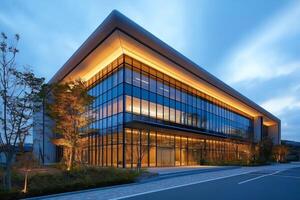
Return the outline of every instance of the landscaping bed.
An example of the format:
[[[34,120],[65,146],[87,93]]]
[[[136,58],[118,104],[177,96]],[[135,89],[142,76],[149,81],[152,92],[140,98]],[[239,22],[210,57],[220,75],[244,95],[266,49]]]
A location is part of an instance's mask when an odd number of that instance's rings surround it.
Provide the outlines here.
[[[139,173],[133,170],[113,168],[87,167],[80,167],[82,168],[75,169],[71,171],[59,171],[52,170],[48,172],[47,171],[30,173],[28,183],[28,192],[25,194],[21,192],[24,185],[24,174],[19,172],[14,172],[12,180],[13,184],[13,189],[9,191],[0,190],[0,195],[1,199],[6,200],[45,195],[60,193],[85,189],[116,185],[120,184],[131,183],[135,181],[139,177]]]

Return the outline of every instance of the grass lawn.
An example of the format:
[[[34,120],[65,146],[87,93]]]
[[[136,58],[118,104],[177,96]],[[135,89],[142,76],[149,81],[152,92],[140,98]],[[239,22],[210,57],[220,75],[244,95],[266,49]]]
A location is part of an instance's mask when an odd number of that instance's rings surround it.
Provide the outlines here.
[[[0,190],[0,199],[18,199],[28,197],[38,196],[79,190],[106,186],[110,186],[120,184],[129,183],[133,182],[141,175],[134,170],[114,168],[87,167],[83,167],[69,171],[65,171],[57,169],[58,168],[49,167],[47,168],[35,169],[34,171],[30,172],[28,182],[28,193],[24,194],[20,192],[23,188],[24,184],[24,172],[21,170],[15,171],[14,169],[12,181],[13,185],[13,190],[9,191]],[[0,188],[1,188],[3,183],[1,182]]]

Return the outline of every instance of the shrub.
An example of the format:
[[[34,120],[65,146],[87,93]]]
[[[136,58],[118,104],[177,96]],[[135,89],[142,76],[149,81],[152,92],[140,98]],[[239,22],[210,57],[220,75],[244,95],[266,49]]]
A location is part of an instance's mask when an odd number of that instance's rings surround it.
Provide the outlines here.
[[[15,199],[34,196],[44,195],[64,192],[80,190],[89,188],[93,188],[134,182],[139,175],[136,171],[125,169],[110,168],[88,167],[80,167],[82,168],[77,168],[71,171],[60,171],[56,173],[38,173],[34,174],[29,177],[28,188],[28,193],[24,194],[17,192],[21,190],[23,182],[24,181],[20,182],[20,187],[16,186],[13,188],[18,188],[18,190],[10,191],[0,191],[1,197],[3,196],[7,199]]]
[[[273,147],[273,143],[271,139],[267,137],[265,138],[264,138],[260,141],[258,145],[259,145],[259,162],[263,162],[262,163],[271,161],[272,151]]]
[[[277,145],[273,147],[273,157],[276,162],[280,162],[283,163],[287,162],[287,156],[289,152],[289,148],[287,146],[283,145]]]
[[[1,189],[0,190],[0,194],[1,200],[13,200],[23,198],[25,197],[19,190],[13,189],[9,191]]]

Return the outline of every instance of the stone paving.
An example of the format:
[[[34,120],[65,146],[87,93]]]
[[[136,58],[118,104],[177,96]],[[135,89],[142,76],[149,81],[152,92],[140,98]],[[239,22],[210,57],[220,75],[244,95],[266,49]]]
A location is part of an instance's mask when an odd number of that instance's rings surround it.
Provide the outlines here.
[[[224,169],[227,167],[219,166],[207,166],[204,165],[200,166],[196,166],[172,167],[162,167],[148,168],[148,171],[154,173],[158,173],[156,174],[162,175],[174,173],[190,171],[198,170],[215,169]]]
[[[270,171],[274,170],[279,171],[289,169],[295,167],[295,164],[299,166],[298,162],[293,164],[282,164],[266,166],[252,167],[242,167],[234,169],[221,170],[196,174],[189,175],[176,177],[154,181],[151,181],[143,183],[138,183],[120,186],[97,189],[75,192],[61,194],[41,197],[37,198],[31,198],[34,199],[63,200],[67,200],[72,199],[72,200],[91,199],[99,200],[116,199],[120,199],[123,197],[129,196],[141,193],[147,193],[152,191],[156,191],[163,190],[169,188],[174,188],[195,183],[195,184],[212,180],[215,180],[224,178],[252,172],[266,170]]]

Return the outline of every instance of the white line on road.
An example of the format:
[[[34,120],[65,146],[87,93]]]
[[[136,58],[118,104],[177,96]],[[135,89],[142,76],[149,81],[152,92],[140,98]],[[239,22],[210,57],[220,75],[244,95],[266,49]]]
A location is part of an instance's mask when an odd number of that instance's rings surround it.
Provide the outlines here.
[[[247,171],[249,172],[245,172],[229,175],[227,176],[223,176],[216,178],[209,179],[185,184],[173,186],[159,189],[153,190],[148,191],[134,194],[124,196],[120,197],[112,198],[108,200],[117,200],[129,198],[146,194],[158,192],[166,190],[168,190],[183,187],[187,186],[194,185],[206,182],[208,182],[221,179],[237,176],[245,174],[248,174],[252,172],[250,171],[251,172]]]
[[[242,184],[255,180],[268,176],[271,176],[276,174],[280,172],[281,171],[276,171],[276,172],[269,174],[267,174],[253,178],[240,182],[237,184]]]
[[[275,175],[273,176],[280,177],[287,178],[300,179],[300,177],[294,176],[280,175]]]

